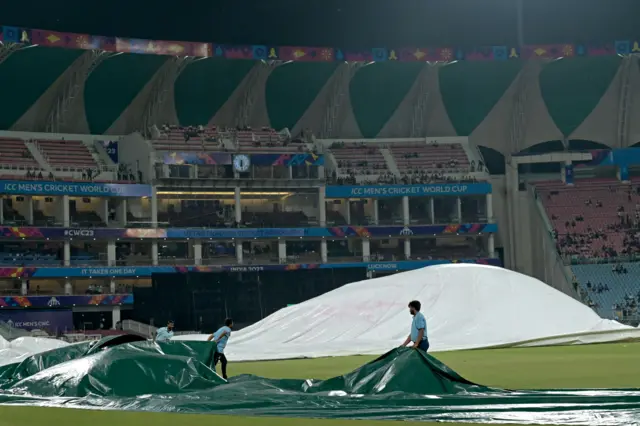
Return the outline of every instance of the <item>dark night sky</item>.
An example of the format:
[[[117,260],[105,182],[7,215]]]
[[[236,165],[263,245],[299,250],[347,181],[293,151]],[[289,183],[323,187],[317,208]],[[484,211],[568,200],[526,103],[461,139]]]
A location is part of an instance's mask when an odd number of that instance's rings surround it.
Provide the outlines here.
[[[3,6],[0,15],[0,24],[113,36],[215,42],[220,43],[331,46],[335,47],[460,46],[516,45],[518,38],[518,13],[517,0],[233,0],[186,0],[178,1],[116,0],[97,2],[74,0],[55,2],[42,0],[16,1]],[[525,44],[606,41],[640,38],[640,0],[522,0],[523,34]]]

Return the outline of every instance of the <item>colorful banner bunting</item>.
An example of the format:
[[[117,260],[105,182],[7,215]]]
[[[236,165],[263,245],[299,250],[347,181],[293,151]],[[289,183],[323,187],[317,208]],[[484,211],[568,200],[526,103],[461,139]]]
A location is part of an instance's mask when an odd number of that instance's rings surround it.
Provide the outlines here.
[[[302,47],[297,47],[285,46],[279,48],[280,60],[289,61],[323,62],[334,61],[334,52],[332,48]]]
[[[0,30],[0,42],[31,44],[53,47],[71,48],[92,50],[97,49],[114,52],[148,54],[174,56],[219,57],[228,59],[298,61],[313,62],[347,61],[352,62],[379,62],[390,61],[413,62],[446,62],[456,60],[481,61],[497,61],[538,58],[551,59],[576,56],[603,56],[635,54],[640,53],[640,40],[619,40],[611,42],[538,45],[529,45],[521,48],[514,46],[492,46],[473,48],[449,47],[379,47],[359,50],[324,47],[248,45],[220,45],[208,43],[138,39],[134,38],[109,37],[7,26],[2,26]]]
[[[570,44],[559,44],[555,45],[541,45],[525,46],[522,50],[522,56],[524,59],[537,58],[553,59],[561,57],[570,57],[576,55],[576,50],[574,45]]]
[[[576,45],[575,49],[578,56],[610,56],[615,54],[615,43],[590,43],[585,46],[580,44]]]

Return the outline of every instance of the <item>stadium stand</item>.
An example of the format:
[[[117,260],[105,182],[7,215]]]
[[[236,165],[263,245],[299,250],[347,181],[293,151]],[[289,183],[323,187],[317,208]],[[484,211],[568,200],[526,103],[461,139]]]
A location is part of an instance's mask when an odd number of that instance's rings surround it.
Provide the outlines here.
[[[36,160],[35,160],[23,141],[17,139],[4,137],[0,137],[0,145],[2,148],[0,154],[0,162],[4,165],[25,167],[27,168],[42,169]]]
[[[421,143],[400,143],[389,144],[390,149],[398,166],[399,171],[403,174],[417,174],[422,172],[433,173],[468,173],[471,171],[470,162],[463,148],[460,144],[450,144],[444,145]]]
[[[634,319],[637,321],[640,315],[640,286],[637,279],[640,273],[640,263],[623,262],[612,264],[591,264],[573,265],[572,269],[580,285],[584,301],[603,317],[619,320],[625,319],[630,320]]]
[[[612,258],[633,255],[640,252],[640,242],[635,231],[640,223],[640,195],[637,186],[610,179],[582,179],[577,181],[574,186],[568,186],[560,182],[551,182],[537,183],[536,188],[556,232],[559,251],[565,256],[576,259],[581,258]]]
[[[640,264],[628,260],[637,260],[640,249],[640,189],[635,181],[625,183],[609,178],[588,178],[577,180],[569,186],[559,181],[535,183],[536,190],[553,227],[558,251],[571,267],[582,300],[602,316],[606,318],[636,322],[640,319],[638,308],[640,304],[640,284],[636,279],[640,271]]]
[[[336,142],[331,145],[330,149],[337,162],[337,175],[383,175],[389,173],[387,163],[380,149],[380,145],[376,143],[356,142]]]
[[[160,126],[153,126],[150,133],[151,143],[154,149],[158,151],[185,152],[210,152],[237,151],[255,153],[294,153],[308,150],[306,145],[298,141],[292,141],[287,129],[280,133],[273,129],[269,128],[252,129],[248,127],[242,128],[207,126],[181,126],[164,124]]]
[[[185,127],[165,124],[159,127],[155,126],[151,133],[154,137],[151,142],[154,149],[158,151],[193,152],[215,152],[223,150],[223,146],[220,140],[226,133],[222,128],[220,132],[216,127],[190,126]]]
[[[41,140],[35,141],[35,144],[49,164],[54,167],[64,167],[93,168],[98,166],[88,149],[82,141],[68,140],[60,139],[62,140]]]

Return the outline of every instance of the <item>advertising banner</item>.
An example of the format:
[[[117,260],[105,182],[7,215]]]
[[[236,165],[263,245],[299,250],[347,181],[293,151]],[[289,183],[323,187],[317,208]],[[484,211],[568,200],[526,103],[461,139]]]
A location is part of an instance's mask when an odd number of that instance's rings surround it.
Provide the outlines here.
[[[247,239],[262,238],[266,239],[307,237],[311,238],[334,237],[359,237],[363,238],[396,236],[401,237],[431,235],[496,233],[498,228],[497,224],[481,223],[471,223],[467,224],[431,225],[397,226],[345,226],[321,228],[175,228],[162,229],[144,228],[54,228],[28,227],[14,227],[0,226],[0,238],[51,239],[163,239]]]
[[[45,181],[24,181],[0,180],[0,194],[23,195],[43,195],[56,196],[65,195],[87,197],[147,197],[152,195],[151,186],[142,184],[116,184],[85,182],[67,182]]]
[[[41,330],[49,332],[53,332],[69,330],[73,330],[73,315],[71,310],[4,310],[0,311],[0,321],[5,322],[9,327],[28,331],[37,330]]]
[[[237,272],[290,271],[302,269],[323,269],[356,268],[360,267],[372,270],[411,270],[433,265],[455,263],[465,263],[486,264],[500,266],[500,259],[486,258],[460,259],[456,260],[427,260],[388,262],[372,262],[287,264],[243,265],[233,264],[234,259],[230,257],[228,265],[202,266],[189,265],[177,266],[102,267],[95,268],[61,267],[4,268],[0,269],[0,277],[25,278],[85,278],[108,277],[149,277],[153,274],[160,273],[165,274],[195,272],[213,272],[222,271]],[[133,295],[100,295],[98,296],[56,296],[55,300],[61,304],[53,306],[64,306],[70,299],[62,299],[66,297],[82,297],[87,299],[78,300],[77,305],[107,304],[108,305],[133,303]],[[0,297],[0,307],[7,306],[23,306],[19,303],[36,303],[31,297],[15,297]],[[51,306],[51,297],[47,297],[45,301],[32,305],[24,306]]]
[[[78,306],[110,306],[133,305],[133,294],[101,294],[97,295],[70,295],[48,296],[0,296],[0,308],[60,308]],[[58,268],[61,269],[81,269],[79,268]]]
[[[452,196],[488,194],[492,192],[491,184],[487,183],[461,183],[457,184],[426,184],[404,185],[372,185],[350,186],[330,186],[326,187],[326,198],[383,198],[409,196],[409,197],[442,196],[450,195]]]

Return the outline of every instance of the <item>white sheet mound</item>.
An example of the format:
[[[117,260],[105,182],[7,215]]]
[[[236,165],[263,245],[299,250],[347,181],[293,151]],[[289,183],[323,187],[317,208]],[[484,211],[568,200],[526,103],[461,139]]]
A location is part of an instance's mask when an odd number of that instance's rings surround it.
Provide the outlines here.
[[[31,355],[66,346],[69,344],[61,340],[49,338],[29,337],[21,337],[11,341],[6,340],[0,336],[0,366],[20,362]]]
[[[456,264],[434,266],[384,277],[352,283],[300,304],[282,309],[259,322],[233,334],[225,352],[230,360],[258,360],[369,354],[381,354],[400,344],[409,333],[411,318],[407,306],[409,301],[416,299],[422,303],[422,311],[426,317],[431,350],[440,351],[502,346],[522,346],[606,342],[640,337],[640,330],[601,318],[591,309],[536,279],[502,268],[480,265]],[[205,340],[205,335],[180,335],[173,340]]]

